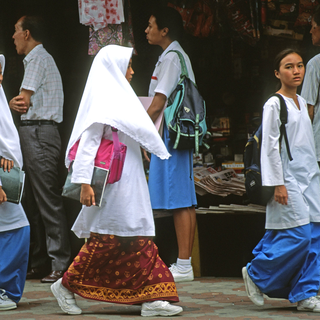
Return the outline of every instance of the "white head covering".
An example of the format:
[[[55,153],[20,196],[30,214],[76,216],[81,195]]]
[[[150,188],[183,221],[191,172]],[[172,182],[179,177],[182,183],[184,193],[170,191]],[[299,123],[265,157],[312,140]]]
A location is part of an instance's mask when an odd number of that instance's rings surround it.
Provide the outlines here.
[[[0,156],[10,160],[14,160],[14,165],[21,168],[23,165],[22,156],[20,146],[20,142],[18,133],[13,121],[12,117],[7,101],[2,85],[0,85],[0,147]],[[2,73],[4,73],[5,61],[5,57],[2,55],[0,55],[0,63],[2,67]]]
[[[68,154],[70,149],[81,136],[84,131],[94,123],[100,123],[113,126],[129,136],[140,144],[148,151],[156,155],[162,159],[166,159],[170,156],[162,140],[149,116],[142,105],[125,76],[132,53],[132,48],[128,48],[115,45],[108,45],[100,50],[93,62],[90,70],[77,115],[73,129],[66,152],[65,162],[67,167],[69,166]]]

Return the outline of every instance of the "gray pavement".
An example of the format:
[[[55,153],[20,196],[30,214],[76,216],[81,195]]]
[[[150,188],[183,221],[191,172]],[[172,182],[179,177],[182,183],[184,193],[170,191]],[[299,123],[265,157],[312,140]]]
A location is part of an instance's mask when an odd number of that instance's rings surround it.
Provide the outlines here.
[[[262,307],[258,307],[252,304],[246,294],[243,281],[239,278],[196,278],[194,282],[178,283],[177,285],[180,301],[178,304],[182,306],[184,311],[179,315],[168,319],[199,319],[203,320],[212,319],[221,319],[226,320],[235,319],[239,320],[278,319],[294,320],[303,319],[320,319],[320,313],[305,312],[297,311],[296,304],[292,304],[286,300],[265,298],[265,305]],[[27,280],[25,290],[17,309],[6,311],[0,311],[0,320],[61,320],[78,320],[82,319],[87,320],[107,319],[114,320],[128,319],[132,320],[137,319],[143,319],[140,315],[140,306],[135,305],[133,306],[99,302],[76,297],[79,307],[83,309],[83,314],[75,316],[71,315],[65,315],[61,310],[51,292],[49,284],[42,284],[37,280]],[[159,319],[163,317],[151,317],[145,319]]]

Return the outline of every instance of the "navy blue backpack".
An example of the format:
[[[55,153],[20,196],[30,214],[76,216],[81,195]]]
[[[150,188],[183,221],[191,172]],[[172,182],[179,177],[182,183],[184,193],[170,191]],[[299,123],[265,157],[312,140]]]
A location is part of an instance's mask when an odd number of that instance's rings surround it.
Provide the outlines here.
[[[274,186],[262,186],[261,175],[260,157],[261,155],[262,129],[262,123],[254,134],[249,138],[244,151],[244,161],[245,183],[246,193],[248,197],[249,202],[255,204],[262,205],[266,205],[271,198],[274,194]],[[286,130],[285,126],[287,122],[288,114],[287,107],[285,102],[283,98],[280,94],[272,94],[271,96],[277,96],[280,101],[280,119],[281,123],[280,128],[280,137],[279,141],[281,144],[282,137],[284,137],[286,148],[290,161],[293,161],[290,151]]]

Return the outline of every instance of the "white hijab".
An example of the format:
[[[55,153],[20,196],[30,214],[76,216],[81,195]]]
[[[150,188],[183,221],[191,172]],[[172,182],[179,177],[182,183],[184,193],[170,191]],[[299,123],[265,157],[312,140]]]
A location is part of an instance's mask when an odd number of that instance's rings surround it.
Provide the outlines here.
[[[65,161],[67,168],[69,165],[68,155],[70,149],[81,136],[84,131],[94,123],[100,123],[112,126],[116,128],[132,138],[148,151],[156,155],[162,159],[168,159],[170,155],[165,146],[152,121],[134,92],[131,86],[125,77],[127,69],[132,53],[132,48],[128,48],[116,45],[108,45],[100,50],[94,59],[88,77],[70,139],[67,148]]]
[[[0,85],[0,138],[0,156],[10,160],[14,160],[14,166],[22,168],[23,164],[22,156],[20,146],[20,142],[18,133],[13,121],[13,120],[2,85]],[[2,73],[4,73],[5,63],[5,57],[1,53],[0,58],[0,62],[2,69]]]

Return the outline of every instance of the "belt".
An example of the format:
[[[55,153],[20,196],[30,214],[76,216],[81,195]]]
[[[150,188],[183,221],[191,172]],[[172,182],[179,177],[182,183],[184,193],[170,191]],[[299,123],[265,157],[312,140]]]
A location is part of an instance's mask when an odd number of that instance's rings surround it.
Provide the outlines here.
[[[57,125],[57,122],[56,122],[52,120],[21,120],[20,125],[21,126],[28,126],[39,125],[37,126],[46,125]]]

